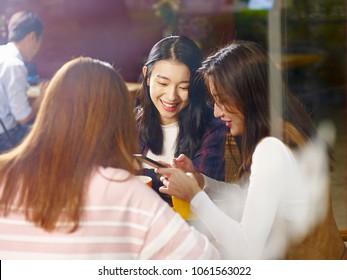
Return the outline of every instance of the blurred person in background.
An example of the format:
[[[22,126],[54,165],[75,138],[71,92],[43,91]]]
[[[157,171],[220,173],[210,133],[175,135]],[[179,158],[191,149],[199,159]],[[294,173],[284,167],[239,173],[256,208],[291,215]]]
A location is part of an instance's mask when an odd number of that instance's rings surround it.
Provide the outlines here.
[[[38,51],[41,45],[43,25],[37,15],[29,11],[21,11],[14,14],[11,18],[8,25],[8,44],[0,46],[0,120],[1,124],[0,129],[0,153],[5,151],[17,145],[26,135],[36,115],[38,105],[30,104],[27,93],[29,86],[27,80],[28,72],[25,63],[31,61]]]

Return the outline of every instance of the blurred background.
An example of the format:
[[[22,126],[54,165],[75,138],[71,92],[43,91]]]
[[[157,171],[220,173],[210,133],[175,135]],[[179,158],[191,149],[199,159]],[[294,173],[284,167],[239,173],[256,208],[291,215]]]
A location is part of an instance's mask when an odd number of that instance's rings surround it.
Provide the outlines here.
[[[105,60],[115,65],[127,82],[137,83],[143,63],[152,45],[162,37],[171,34],[185,34],[197,42],[206,56],[218,47],[236,39],[255,40],[268,49],[269,53],[279,57],[278,62],[290,86],[311,112],[316,123],[326,119],[332,120],[337,128],[337,140],[334,147],[335,155],[335,166],[332,176],[332,195],[334,214],[340,229],[347,229],[346,120],[346,61],[347,46],[346,34],[346,0],[180,0],[85,0],[81,1],[59,0],[0,0],[0,44],[6,43],[6,22],[13,13],[19,10],[28,9],[37,13],[44,23],[45,27],[42,47],[30,67],[32,74],[48,80],[60,66],[73,57],[84,55]],[[272,53],[277,49],[279,53]]]

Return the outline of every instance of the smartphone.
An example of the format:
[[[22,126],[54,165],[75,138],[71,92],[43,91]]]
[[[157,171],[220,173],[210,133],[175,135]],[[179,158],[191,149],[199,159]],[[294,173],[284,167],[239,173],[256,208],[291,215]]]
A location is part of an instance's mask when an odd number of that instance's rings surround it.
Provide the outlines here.
[[[141,154],[133,154],[133,155],[137,160],[147,164],[155,168],[166,168],[167,166],[152,159],[145,156]]]

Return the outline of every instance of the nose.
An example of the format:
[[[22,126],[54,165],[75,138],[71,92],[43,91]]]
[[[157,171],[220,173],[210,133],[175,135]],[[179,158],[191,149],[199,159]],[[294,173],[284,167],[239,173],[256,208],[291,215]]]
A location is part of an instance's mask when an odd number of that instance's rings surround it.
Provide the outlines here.
[[[167,97],[169,101],[174,101],[176,100],[178,95],[177,92],[176,88],[174,87],[170,87],[169,89],[168,87]]]
[[[214,104],[214,117],[217,118],[218,118],[222,117],[223,113],[222,109],[215,103]]]

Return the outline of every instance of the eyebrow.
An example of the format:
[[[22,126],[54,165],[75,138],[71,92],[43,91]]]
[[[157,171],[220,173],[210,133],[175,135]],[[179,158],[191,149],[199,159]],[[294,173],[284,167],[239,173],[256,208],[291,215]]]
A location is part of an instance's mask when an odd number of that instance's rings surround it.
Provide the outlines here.
[[[159,74],[154,75],[159,78],[161,78],[169,81],[170,79],[164,76],[162,76]],[[183,80],[185,81],[180,81],[180,83],[190,83],[190,81],[188,80]]]

